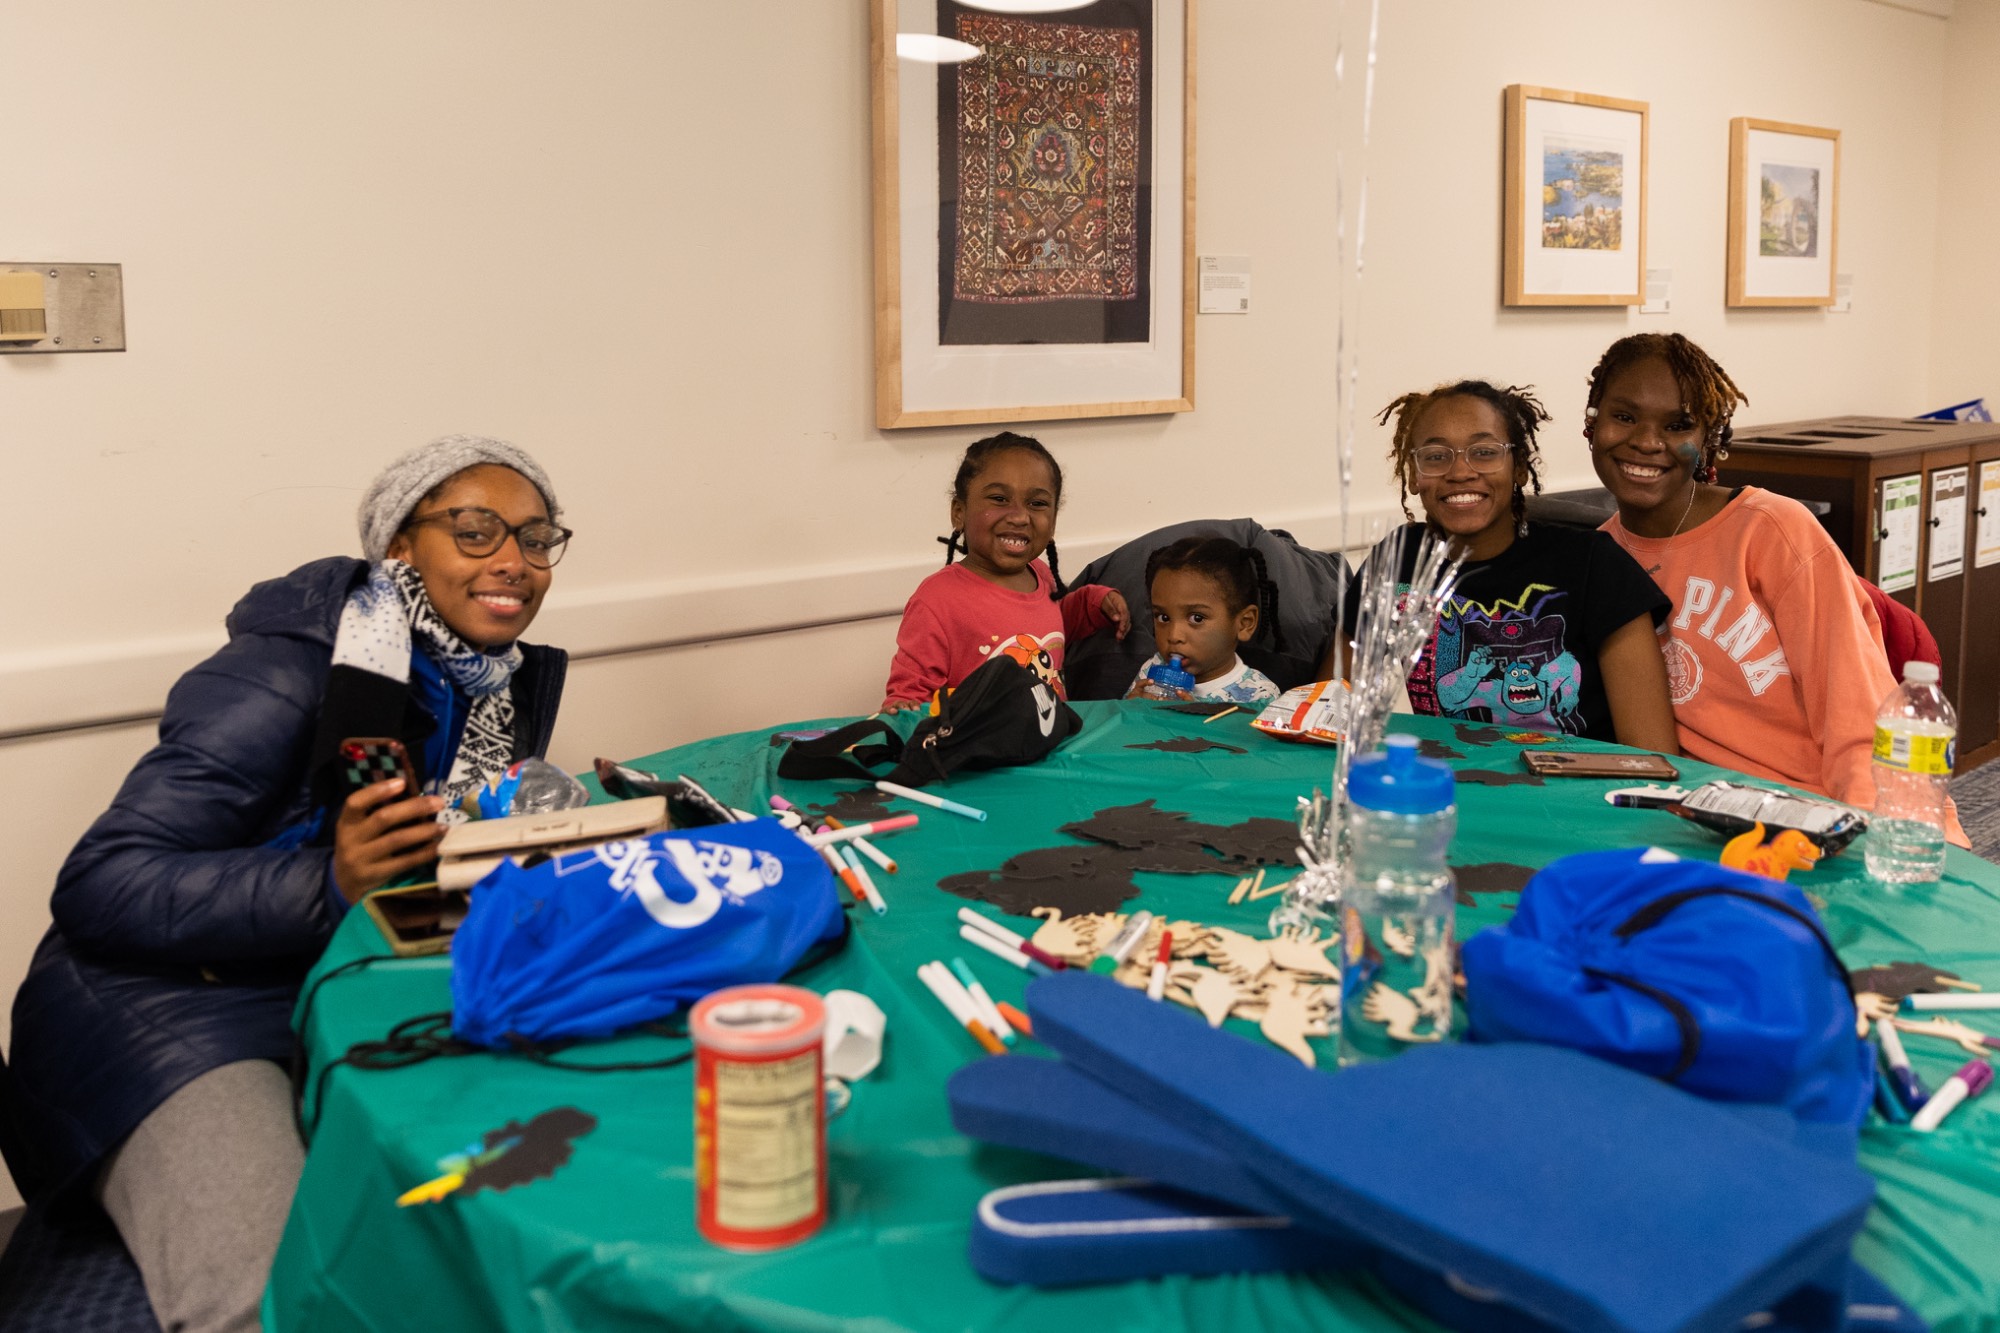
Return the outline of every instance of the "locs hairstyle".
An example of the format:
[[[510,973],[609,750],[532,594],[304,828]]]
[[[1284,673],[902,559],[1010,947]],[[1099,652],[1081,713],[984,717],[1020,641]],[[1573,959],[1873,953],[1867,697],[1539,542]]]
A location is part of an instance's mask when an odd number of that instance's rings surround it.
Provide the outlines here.
[[[1466,380],[1440,386],[1426,393],[1409,392],[1390,403],[1377,417],[1378,424],[1387,424],[1393,416],[1395,426],[1389,457],[1396,465],[1403,487],[1402,508],[1406,518],[1414,519],[1407,497],[1415,490],[1414,431],[1425,411],[1440,401],[1456,397],[1470,397],[1491,405],[1502,419],[1513,454],[1513,465],[1526,468],[1527,485],[1537,494],[1541,491],[1537,430],[1551,418],[1529,386],[1498,387],[1484,380]],[[1525,528],[1526,488],[1513,485],[1511,505],[1518,529]]]
[[[1730,422],[1737,405],[1750,402],[1724,369],[1699,346],[1679,333],[1648,333],[1631,335],[1612,343],[1590,374],[1587,393],[1586,418],[1594,418],[1610,379],[1633,365],[1655,358],[1665,361],[1683,396],[1683,405],[1702,433],[1703,475],[1696,479],[1713,483],[1717,459],[1726,458],[1733,432]],[[1587,440],[1592,438],[1592,422],[1587,419],[1584,431]]]

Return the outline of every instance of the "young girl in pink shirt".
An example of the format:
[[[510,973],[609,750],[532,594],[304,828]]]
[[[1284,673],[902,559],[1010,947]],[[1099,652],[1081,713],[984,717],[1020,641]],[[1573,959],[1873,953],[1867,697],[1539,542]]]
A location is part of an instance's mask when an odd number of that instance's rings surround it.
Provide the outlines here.
[[[1059,577],[1054,532],[1062,491],[1062,470],[1039,440],[1003,431],[968,446],[953,483],[945,568],[922,581],[905,606],[882,709],[887,712],[922,705],[937,689],[954,687],[996,653],[1013,657],[1064,692],[1060,672],[1066,643],[1111,625],[1121,640],[1130,628],[1130,614],[1120,592],[1095,584],[1065,592]]]
[[[1828,534],[1801,503],[1754,487],[1731,488],[1716,483],[1716,462],[1727,457],[1731,415],[1747,397],[1703,350],[1680,334],[1641,334],[1613,343],[1591,374],[1584,430],[1598,475],[1618,503],[1618,513],[1602,526],[1652,577],[1672,602],[1672,613],[1659,632],[1681,748],[1689,756],[1870,808],[1875,798],[1871,763],[1874,711],[1895,683],[1884,654],[1880,623],[1860,582]]]

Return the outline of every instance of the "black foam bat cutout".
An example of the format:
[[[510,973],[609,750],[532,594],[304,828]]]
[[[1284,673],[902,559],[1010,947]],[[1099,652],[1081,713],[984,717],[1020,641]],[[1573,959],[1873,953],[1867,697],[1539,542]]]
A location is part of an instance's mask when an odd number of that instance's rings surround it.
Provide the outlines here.
[[[1211,750],[1222,750],[1237,754],[1248,753],[1244,748],[1214,741],[1201,737],[1177,737],[1152,742],[1128,744],[1124,748],[1180,753],[1198,754]]]
[[[830,818],[846,823],[867,823],[888,817],[893,813],[889,803],[893,797],[872,787],[843,790],[832,802],[810,804],[806,807],[816,818],[815,822]]]
[[[484,1149],[465,1172],[460,1192],[467,1194],[483,1189],[502,1190],[550,1176],[571,1159],[573,1142],[597,1127],[597,1118],[574,1107],[562,1106],[538,1114],[525,1124],[514,1120],[483,1135]]]
[[[1921,962],[1899,961],[1884,965],[1853,970],[1851,974],[1855,993],[1872,992],[1898,1003],[1908,995],[1922,993],[1938,993],[1953,989],[1936,981],[1940,977],[1962,981],[1958,974]]]
[[[1195,700],[1164,705],[1162,710],[1195,716],[1210,717],[1243,707],[1242,705],[1226,702]]]
[[[998,871],[978,870],[949,875],[939,881],[940,888],[959,897],[986,903],[1013,916],[1029,916],[1035,907],[1058,906],[1065,916],[1111,912],[1140,892],[1131,878],[1132,867],[1109,864],[1122,855],[1113,849],[1096,849],[1106,864],[1088,866],[1086,873],[1060,878],[1022,878],[1011,875],[1005,867]]]
[[[1512,785],[1546,785],[1542,775],[1525,771],[1513,772],[1491,770],[1469,769],[1456,771],[1456,780],[1460,783],[1492,787]]]
[[[1493,862],[1453,867],[1457,885],[1456,900],[1460,906],[1476,906],[1475,894],[1520,892],[1536,872],[1529,867],[1511,863]]]
[[[1456,722],[1453,725],[1457,740],[1461,743],[1476,746],[1484,746],[1500,743],[1508,734],[1503,728]]]
[[[958,896],[985,902],[1013,915],[1028,915],[1034,907],[1057,906],[1066,916],[1113,911],[1140,892],[1132,876],[1141,872],[1184,874],[1243,873],[1259,865],[1296,864],[1297,830],[1285,820],[1253,819],[1226,826],[1190,822],[1184,813],[1157,809],[1150,799],[1135,805],[1109,808],[1062,827],[1061,832],[1092,840],[1093,845],[1033,849],[1008,858],[998,870],[974,870],[940,879],[939,887]]]
[[[1463,753],[1440,741],[1424,738],[1419,741],[1419,753],[1421,757],[1444,761],[1465,758]]]

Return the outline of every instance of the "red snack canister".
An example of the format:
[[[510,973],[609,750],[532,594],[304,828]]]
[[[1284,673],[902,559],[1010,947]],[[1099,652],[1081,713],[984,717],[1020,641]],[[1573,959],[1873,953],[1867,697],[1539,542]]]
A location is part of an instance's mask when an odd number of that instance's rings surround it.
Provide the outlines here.
[[[817,1232],[826,1217],[826,1163],[822,1049],[826,1010],[820,996],[803,988],[776,984],[732,987],[710,994],[695,1005],[688,1023],[696,1058],[695,1165],[698,1230],[711,1242],[732,1250],[759,1251],[790,1245]]]

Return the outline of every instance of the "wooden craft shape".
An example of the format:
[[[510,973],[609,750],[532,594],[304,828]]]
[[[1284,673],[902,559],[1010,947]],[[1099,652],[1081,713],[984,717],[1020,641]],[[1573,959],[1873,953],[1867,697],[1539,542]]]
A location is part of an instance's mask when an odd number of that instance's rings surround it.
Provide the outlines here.
[[[1413,958],[1416,950],[1416,943],[1413,934],[1391,920],[1385,918],[1381,924],[1382,946],[1386,949],[1405,959]]]
[[[1044,919],[1030,940],[1036,947],[1053,956],[1074,963],[1086,962],[1097,953],[1096,916],[1083,916],[1064,919],[1060,907],[1036,907],[1030,914]]]
[[[1325,951],[1338,943],[1334,938],[1319,939],[1315,933],[1298,928],[1292,928],[1266,942],[1268,957],[1273,965],[1290,973],[1335,979],[1339,976],[1338,966],[1326,957]]]
[[[1432,1022],[1435,1030],[1449,1027],[1453,1000],[1452,985],[1454,969],[1448,940],[1441,939],[1434,947],[1424,952],[1426,972],[1424,983],[1408,992],[1422,1014]]]
[[[1898,1006],[1884,995],[1865,991],[1855,994],[1857,1014],[1857,1035],[1865,1039],[1873,1023],[1878,1020],[1887,1018],[1892,1019],[1896,1014]]]
[[[1368,1021],[1385,1025],[1391,1038],[1402,1042],[1434,1042],[1440,1040],[1438,1033],[1420,1034],[1414,1029],[1424,1016],[1417,1001],[1379,981],[1370,988],[1362,1003],[1362,1016]]]
[[[1966,1024],[1942,1018],[1923,1020],[1892,1018],[1891,1025],[1900,1032],[1936,1037],[1953,1042],[1972,1055],[1984,1057],[1993,1056],[1993,1050],[1982,1041],[1983,1034]]]
[[[1233,974],[1243,981],[1255,980],[1271,966],[1269,943],[1225,928],[1211,927],[1208,958],[1222,970]]]
[[[1201,968],[1190,989],[1192,1005],[1213,1028],[1218,1028],[1239,1003],[1240,993],[1237,983],[1222,973],[1211,968]]]
[[[1316,987],[1301,988],[1291,984],[1274,985],[1267,997],[1264,1014],[1259,1021],[1259,1030],[1265,1038],[1292,1055],[1308,1067],[1316,1067],[1316,1059],[1307,1037],[1325,1037],[1331,1033],[1323,1015]]]

